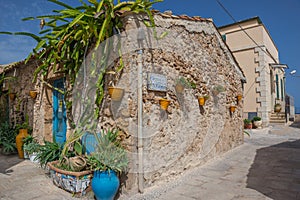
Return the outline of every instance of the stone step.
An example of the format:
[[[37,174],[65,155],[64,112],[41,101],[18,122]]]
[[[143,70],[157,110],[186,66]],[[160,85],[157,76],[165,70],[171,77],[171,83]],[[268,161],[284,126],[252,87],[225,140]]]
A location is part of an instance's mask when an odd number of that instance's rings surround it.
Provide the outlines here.
[[[269,123],[272,124],[285,124],[286,122],[286,120],[284,119],[270,119]]]

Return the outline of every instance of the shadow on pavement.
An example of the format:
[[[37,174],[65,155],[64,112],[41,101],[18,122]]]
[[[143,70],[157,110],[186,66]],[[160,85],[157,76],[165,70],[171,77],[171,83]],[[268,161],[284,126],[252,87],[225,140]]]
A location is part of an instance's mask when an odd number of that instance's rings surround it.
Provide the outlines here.
[[[271,146],[263,148],[257,150],[256,156],[247,176],[247,187],[255,190],[275,200],[290,200],[300,199],[300,140],[295,140],[297,141],[286,142]]]
[[[290,126],[290,127],[299,128],[300,128],[300,121],[297,121],[293,122]]]
[[[4,174],[8,174],[14,171],[11,169],[10,168],[15,165],[23,161],[23,159],[19,159],[17,154],[11,155],[4,155],[0,153],[0,173]]]

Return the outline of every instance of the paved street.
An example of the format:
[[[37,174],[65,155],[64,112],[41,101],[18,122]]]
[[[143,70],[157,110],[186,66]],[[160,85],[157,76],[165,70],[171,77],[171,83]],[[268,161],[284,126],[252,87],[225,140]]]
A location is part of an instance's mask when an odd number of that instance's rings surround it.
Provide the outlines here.
[[[269,127],[261,130],[254,130],[250,131],[251,137],[245,136],[245,143],[215,159],[210,161],[206,164],[186,173],[181,177],[169,183],[165,183],[154,188],[147,189],[143,195],[139,194],[129,198],[128,196],[123,195],[121,199],[138,199],[183,200],[199,199],[208,200],[233,200],[237,199],[248,200],[273,199],[278,200],[300,199],[300,129],[296,127],[280,126]],[[44,170],[27,160],[21,160],[14,156],[6,156],[0,155],[0,199],[6,200],[53,199],[76,199],[70,194],[54,186]]]

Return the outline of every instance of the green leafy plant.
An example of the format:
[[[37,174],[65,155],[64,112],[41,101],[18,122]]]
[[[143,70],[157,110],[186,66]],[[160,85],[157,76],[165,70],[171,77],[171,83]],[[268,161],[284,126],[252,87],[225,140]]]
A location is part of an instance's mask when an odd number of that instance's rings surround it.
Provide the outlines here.
[[[23,143],[23,147],[24,151],[28,153],[29,154],[38,153],[40,151],[41,147],[41,146],[38,142],[32,135],[29,135],[23,139],[24,145]]]
[[[62,148],[58,143],[54,142],[44,141],[45,144],[40,146],[39,150],[35,159],[35,160],[39,160],[41,167],[45,167],[47,164],[47,163],[52,161],[59,160],[62,150]]]
[[[250,124],[252,124],[251,120],[247,119],[244,119],[244,123],[245,125]]]
[[[261,117],[255,116],[254,116],[252,120],[253,121],[261,121]]]
[[[0,125],[0,146],[2,146],[2,152],[5,153],[12,153],[16,152],[17,148],[16,147],[16,137],[17,133],[15,129],[14,128],[10,126],[8,122],[5,122]]]
[[[101,132],[100,136],[97,136],[97,142],[96,151],[89,156],[88,157],[88,163],[91,169],[95,170],[99,170],[103,171],[108,170],[112,170],[120,173],[125,171],[128,165],[128,159],[127,154],[124,148],[121,146],[120,141],[118,138],[118,132],[120,132],[116,129],[109,130],[111,129]]]

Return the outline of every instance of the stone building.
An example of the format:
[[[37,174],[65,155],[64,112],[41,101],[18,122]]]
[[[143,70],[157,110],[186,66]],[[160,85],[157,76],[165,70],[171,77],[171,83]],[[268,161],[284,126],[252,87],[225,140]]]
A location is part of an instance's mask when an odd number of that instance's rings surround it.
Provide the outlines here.
[[[246,75],[247,81],[244,90],[244,117],[251,119],[255,116],[261,116],[264,126],[266,126],[271,122],[281,122],[285,123],[285,97],[286,93],[285,88],[285,69],[288,65],[280,64],[279,59],[278,50],[269,32],[259,17],[256,17],[248,19],[235,23],[226,25],[218,28],[219,31],[229,47],[234,56]],[[281,113],[274,115],[274,105],[277,103],[281,104]],[[284,119],[281,120],[281,115]]]
[[[105,95],[99,119],[97,122],[99,129],[110,127],[118,127],[129,155],[130,164],[123,195],[130,195],[165,180],[169,180],[196,166],[203,164],[208,160],[221,154],[243,143],[243,102],[237,100],[237,96],[243,93],[244,74],[231,53],[211,19],[206,19],[198,17],[176,16],[169,13],[156,13],[154,17],[156,24],[155,30],[145,27],[142,21],[146,19],[144,15],[124,14],[124,21],[125,31],[116,37],[122,44],[122,58],[124,65],[121,73],[106,73]],[[30,122],[34,128],[33,134],[41,138],[45,137],[50,140],[57,135],[53,131],[56,108],[65,115],[64,99],[46,84],[38,79],[36,83],[31,83],[32,74],[36,66],[34,58],[25,65],[23,61],[6,70],[8,74],[13,74],[15,70],[20,83],[13,85],[13,90],[19,93],[19,99],[27,99],[26,110],[29,114]],[[88,81],[90,70],[85,67],[93,65],[98,58],[87,56],[82,72],[84,76],[74,89],[74,94],[78,96],[84,95],[87,89],[82,89],[93,85]],[[123,94],[119,100],[114,100],[108,93],[108,86],[113,86],[123,89]],[[64,78],[59,76],[49,78],[49,83],[60,88],[65,87]],[[109,70],[114,71],[120,59],[117,55],[111,58],[111,64]],[[28,99],[28,91],[33,88],[39,91],[36,100]],[[184,91],[176,90],[177,83],[183,80],[185,84]],[[162,99],[169,99],[169,105],[166,109],[159,105]],[[204,105],[199,105],[198,97],[209,96]],[[68,131],[72,131],[63,116],[62,120],[66,127],[64,134]],[[78,105],[74,102],[74,114],[76,119],[79,112]],[[10,109],[14,111],[18,101],[10,102]],[[81,80],[87,80],[87,84],[82,88]],[[11,118],[17,113],[11,112]],[[232,105],[236,110],[229,110]]]

